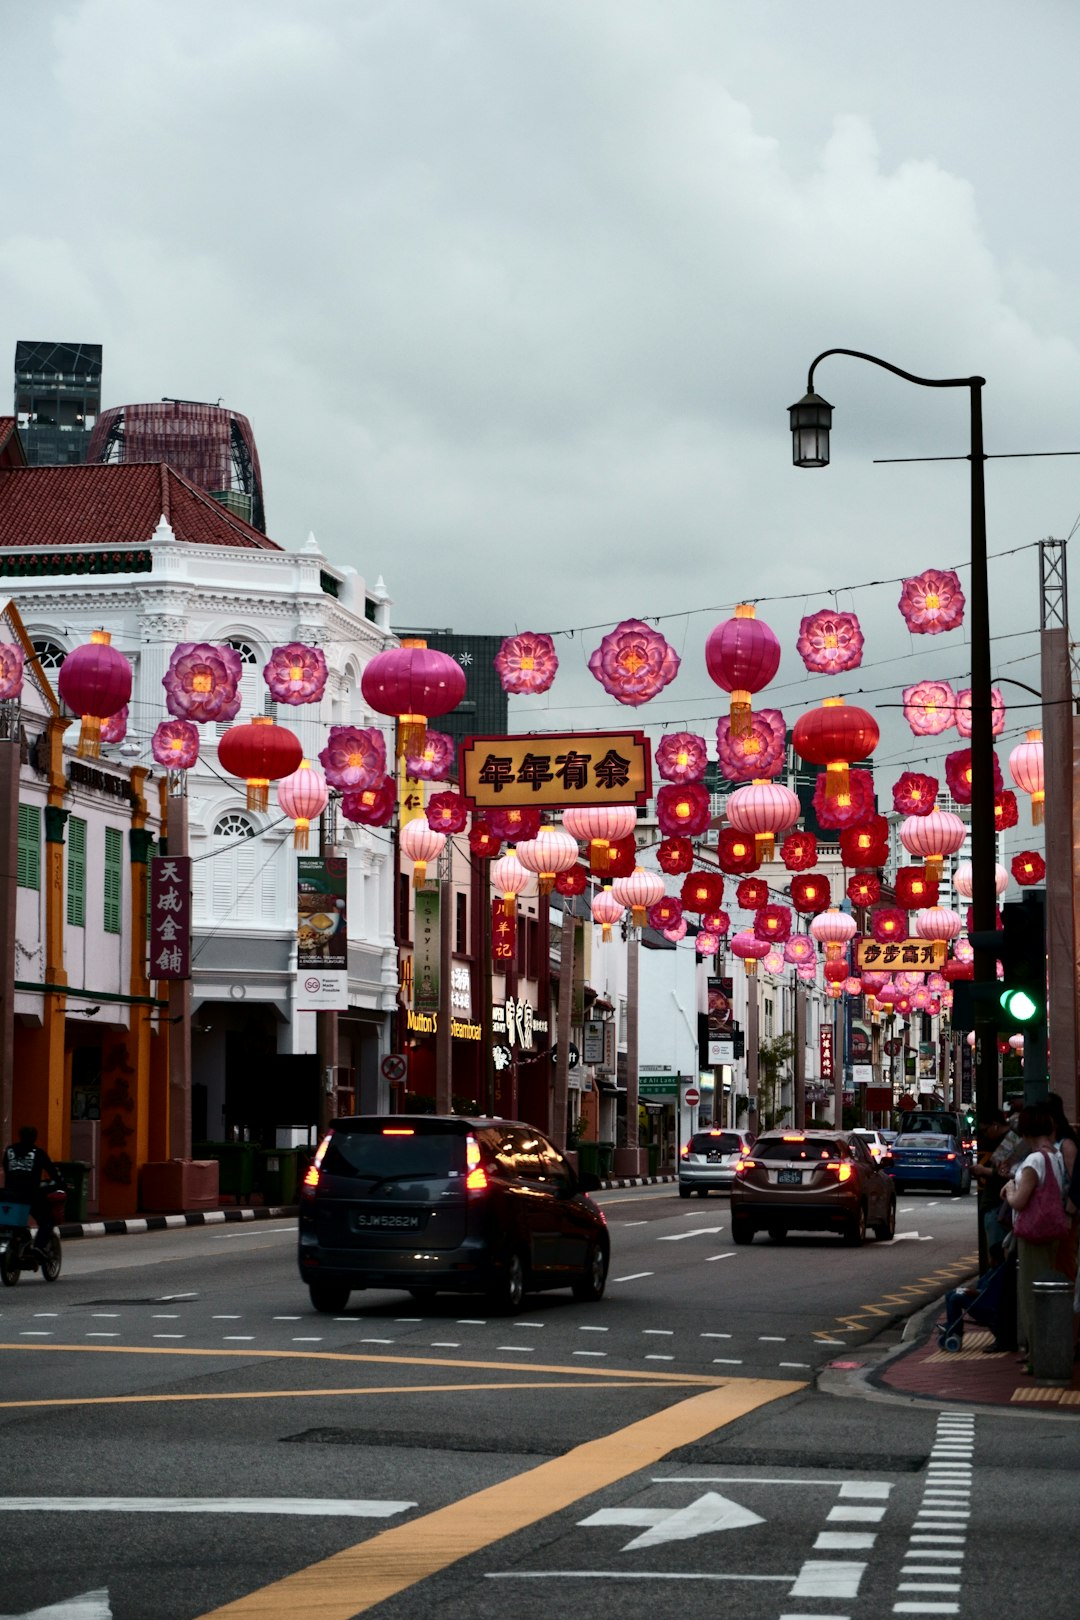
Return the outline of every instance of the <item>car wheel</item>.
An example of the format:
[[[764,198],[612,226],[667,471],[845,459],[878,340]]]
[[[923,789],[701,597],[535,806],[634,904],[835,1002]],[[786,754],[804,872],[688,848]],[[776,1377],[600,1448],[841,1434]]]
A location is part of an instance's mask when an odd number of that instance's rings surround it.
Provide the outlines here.
[[[60,1241],[55,1232],[51,1236],[49,1246],[41,1267],[42,1274],[46,1281],[53,1282],[59,1278],[62,1264],[62,1254]]]
[[[336,1314],[344,1310],[347,1306],[351,1289],[347,1285],[327,1282],[314,1282],[309,1285],[309,1292],[313,1309],[322,1314]]]
[[[426,1286],[412,1287],[407,1290],[410,1296],[417,1302],[430,1302],[435,1299],[437,1292],[437,1288]]]
[[[571,1285],[574,1299],[581,1302],[595,1302],[600,1300],[604,1294],[608,1264],[608,1258],[601,1244],[595,1242],[590,1246],[584,1274]]]
[[[895,1237],[896,1219],[896,1202],[894,1198],[890,1201],[886,1221],[875,1224],[873,1229],[876,1239],[880,1241],[890,1241]]]
[[[843,1231],[843,1241],[851,1246],[859,1246],[865,1241],[866,1233],[866,1213],[865,1208],[861,1203],[856,1213],[851,1216]]]
[[[513,1251],[508,1258],[505,1266],[488,1291],[491,1305],[496,1312],[507,1315],[515,1314],[522,1306],[526,1290],[526,1269],[522,1254],[518,1251]]]
[[[748,1244],[752,1242],[755,1234],[755,1230],[751,1222],[744,1219],[736,1218],[732,1221],[731,1233],[733,1242],[738,1245]]]
[[[780,1243],[786,1242],[788,1235],[787,1227],[770,1227],[768,1230],[769,1237],[773,1242]]]
[[[692,1192],[692,1187],[680,1185],[678,1190],[680,1199],[690,1199]]]
[[[699,1198],[707,1198],[710,1190],[706,1187],[701,1187],[697,1189]]]

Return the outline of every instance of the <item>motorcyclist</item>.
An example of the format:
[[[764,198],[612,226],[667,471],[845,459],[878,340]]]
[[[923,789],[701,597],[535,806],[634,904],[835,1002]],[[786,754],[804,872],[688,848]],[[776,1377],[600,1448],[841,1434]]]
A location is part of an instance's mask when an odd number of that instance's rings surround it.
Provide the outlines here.
[[[8,1146],[3,1154],[4,1186],[11,1199],[30,1206],[37,1223],[33,1246],[41,1259],[45,1258],[55,1227],[51,1206],[42,1184],[52,1182],[60,1187],[64,1185],[58,1169],[43,1148],[37,1146],[37,1128],[26,1124],[20,1129],[18,1141]]]

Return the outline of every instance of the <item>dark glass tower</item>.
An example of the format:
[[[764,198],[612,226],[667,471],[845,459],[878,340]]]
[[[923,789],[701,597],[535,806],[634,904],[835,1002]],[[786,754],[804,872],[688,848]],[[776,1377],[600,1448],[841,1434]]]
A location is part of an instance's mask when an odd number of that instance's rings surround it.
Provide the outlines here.
[[[15,416],[27,459],[30,466],[79,464],[85,460],[91,433],[101,406],[102,346],[97,344],[19,341],[15,349]]]

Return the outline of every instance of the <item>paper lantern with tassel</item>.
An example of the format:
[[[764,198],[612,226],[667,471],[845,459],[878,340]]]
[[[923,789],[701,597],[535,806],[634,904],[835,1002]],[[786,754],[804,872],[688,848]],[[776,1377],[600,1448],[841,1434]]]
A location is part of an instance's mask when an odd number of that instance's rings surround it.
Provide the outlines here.
[[[849,771],[852,763],[867,758],[876,749],[880,736],[878,723],[867,711],[836,698],[828,698],[822,705],[801,715],[795,725],[792,738],[794,749],[806,762],[823,766],[826,770],[825,798],[829,800],[838,800],[849,791]]]
[[[757,618],[754,606],[745,602],[736,607],[733,618],[717,626],[710,632],[705,649],[706,666],[711,679],[730,695],[730,729],[733,737],[745,736],[750,728],[752,695],[766,687],[777,672],[781,657],[780,642],[769,626]]]
[[[399,833],[399,844],[401,853],[413,862],[414,867],[412,880],[414,888],[421,888],[426,880],[428,864],[440,856],[446,844],[447,836],[431,828],[425,817],[417,817],[403,824]]]
[[[629,876],[617,879],[612,886],[613,895],[624,907],[631,909],[633,926],[638,929],[645,927],[647,909],[662,899],[665,893],[663,880],[659,875],[637,865]]]
[[[750,784],[735,790],[728,796],[725,814],[731,826],[742,832],[753,835],[762,861],[773,859],[776,836],[786,831],[795,824],[801,812],[800,800],[792,790],[776,782],[756,780]]]
[[[74,648],[65,658],[57,677],[58,691],[66,706],[82,720],[77,753],[87,757],[98,757],[100,753],[101,729],[104,722],[129,702],[132,688],[132,667],[123,654],[111,646],[111,634],[104,629],[91,632],[90,643]]]
[[[564,828],[577,840],[589,844],[588,854],[591,866],[605,851],[608,845],[633,834],[637,824],[636,809],[631,806],[598,806],[594,807],[572,807],[564,810],[561,817]]]
[[[1042,734],[1040,729],[1029,729],[1026,735],[1026,740],[1012,750],[1008,760],[1010,772],[1017,787],[1031,796],[1031,820],[1033,825],[1041,825],[1044,819],[1044,766]]]
[[[231,727],[218,742],[218,757],[223,769],[231,775],[244,778],[246,782],[248,810],[265,811],[269,806],[269,783],[297,771],[303,756],[302,744],[292,732],[276,724],[268,715],[254,715],[249,723]]]
[[[397,751],[400,757],[421,753],[424,745],[427,720],[453,711],[465,695],[466,679],[461,665],[450,655],[427,647],[422,639],[411,638],[377,654],[365,665],[361,677],[361,690],[365,703],[377,713],[394,717],[397,722]]]
[[[514,853],[510,853],[493,862],[490,869],[492,886],[502,895],[505,914],[512,919],[515,915],[517,898],[527,889],[534,875],[520,862]]]
[[[934,906],[917,911],[913,928],[917,937],[932,940],[950,941],[957,938],[962,930],[962,919],[956,911],[949,908]]]
[[[945,857],[955,853],[962,847],[967,833],[966,825],[952,812],[935,810],[926,816],[909,817],[901,823],[899,832],[900,841],[910,855],[924,858],[926,878],[934,880],[940,879]]]
[[[328,801],[329,791],[322,773],[306,759],[302,759],[296,771],[280,780],[277,787],[277,797],[280,807],[294,822],[293,846],[299,850],[308,850],[310,823],[321,815]]]
[[[578,860],[578,841],[562,827],[542,826],[534,839],[519,842],[516,847],[517,858],[529,871],[537,874],[539,893],[544,896],[552,891],[559,873],[576,865]]]
[[[743,961],[747,978],[755,977],[757,970],[757,963],[769,954],[770,948],[768,941],[759,939],[752,931],[746,930],[734,935],[730,942],[730,948],[733,954]]]
[[[850,915],[834,907],[813,917],[809,925],[809,934],[817,942],[824,945],[827,960],[838,959],[845,954],[848,941],[857,933],[855,921]]]
[[[610,942],[612,927],[621,921],[625,909],[614,896],[612,889],[605,887],[592,899],[591,910],[594,921],[602,927],[602,942]]]

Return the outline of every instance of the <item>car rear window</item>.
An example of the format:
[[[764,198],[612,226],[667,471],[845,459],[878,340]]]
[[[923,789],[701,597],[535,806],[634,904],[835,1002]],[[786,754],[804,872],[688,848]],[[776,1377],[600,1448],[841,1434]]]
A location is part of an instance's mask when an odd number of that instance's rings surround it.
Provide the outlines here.
[[[733,1132],[698,1132],[693,1134],[688,1148],[691,1152],[700,1154],[714,1152],[734,1153],[740,1151],[741,1144],[738,1135]]]
[[[904,1134],[898,1137],[893,1145],[902,1148],[907,1147],[925,1149],[946,1149],[953,1150],[955,1146],[955,1139],[951,1134],[923,1132]]]
[[[845,1146],[832,1139],[813,1137],[787,1139],[780,1137],[758,1139],[752,1151],[754,1157],[771,1161],[790,1162],[812,1161],[820,1159],[834,1159],[849,1151]]]
[[[403,1119],[399,1125],[393,1120],[374,1123],[369,1128],[334,1128],[321,1168],[327,1175],[368,1180],[445,1178],[463,1172],[466,1166],[465,1135],[459,1130],[432,1129],[421,1122],[407,1122]]]

